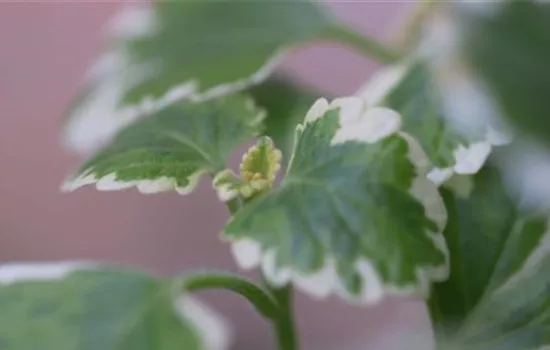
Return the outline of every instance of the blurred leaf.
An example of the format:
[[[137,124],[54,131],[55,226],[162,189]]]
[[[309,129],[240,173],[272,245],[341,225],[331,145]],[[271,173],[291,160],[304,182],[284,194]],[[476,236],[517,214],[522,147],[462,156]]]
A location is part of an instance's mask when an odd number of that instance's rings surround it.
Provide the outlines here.
[[[228,158],[233,150],[259,133],[262,128],[263,112],[255,108],[250,99],[237,96],[227,96],[216,100],[199,103],[181,102],[169,106],[153,115],[142,119],[122,130],[113,141],[82,166],[76,174],[63,185],[66,190],[72,190],[88,184],[95,184],[99,190],[117,190],[135,186],[143,193],[151,193],[176,189],[181,194],[186,194],[194,189],[201,174],[207,173],[214,174],[224,169]]]
[[[282,151],[285,164],[288,163],[293,144],[296,126],[302,121],[303,117],[316,98],[313,92],[302,90],[295,85],[286,81],[281,78],[274,78],[252,88],[250,92],[256,103],[265,109],[267,113],[265,121],[265,134],[272,138],[276,147]]]
[[[205,1],[182,0],[157,2],[155,12],[156,31],[151,35],[134,39],[128,45],[133,60],[137,62],[158,62],[161,70],[149,79],[137,85],[130,94],[130,100],[138,101],[142,96],[151,94],[158,97],[173,86],[192,80],[197,84],[197,93],[204,93],[223,84],[234,84],[243,79],[250,79],[249,83],[242,80],[239,85],[255,83],[266,77],[264,72],[259,76],[255,76],[272,57],[290,46],[319,37],[332,24],[331,20],[319,5],[309,1],[297,0],[278,2],[267,0],[245,1]]]
[[[451,275],[448,281],[435,285],[432,300],[439,319],[443,323],[438,325],[443,332],[447,331],[456,349],[499,350],[541,349],[550,345],[550,303],[548,299],[548,289],[550,285],[550,233],[547,216],[528,215],[519,210],[512,199],[507,196],[498,172],[487,167],[475,177],[474,190],[468,199],[456,199],[449,191],[442,190],[450,218],[445,233],[451,256]]]
[[[0,266],[0,303],[2,307],[0,314],[0,348],[4,350],[26,350],[34,349],[57,350],[168,350],[177,349],[188,350],[211,349],[211,341],[206,336],[217,337],[215,321],[207,330],[196,312],[199,306],[187,297],[181,298],[173,287],[171,281],[152,278],[137,272],[105,268],[84,269],[59,273],[59,267],[54,264],[34,266]],[[23,277],[19,280],[5,281],[5,276]]]
[[[403,122],[402,130],[415,137],[419,141],[430,160],[433,172],[429,173],[429,178],[436,183],[440,184],[450,178],[453,173],[462,174],[474,174],[484,165],[492,147],[492,141],[483,133],[479,135],[461,135],[451,123],[447,117],[442,96],[437,89],[432,73],[428,68],[426,62],[420,59],[411,59],[398,65],[386,67],[377,72],[357,93],[365,102],[369,106],[385,106],[395,110],[401,114]]]
[[[275,1],[268,0],[242,1],[221,0],[215,1],[178,0],[174,1],[156,1],[151,9],[143,4],[132,4],[115,21],[104,51],[88,75],[85,87],[71,108],[65,127],[65,143],[69,148],[81,153],[89,153],[109,140],[126,120],[133,120],[151,110],[157,110],[183,98],[202,100],[243,90],[266,79],[279,61],[280,57],[297,45],[325,36],[338,23],[316,3],[305,0]]]
[[[379,108],[366,113],[361,112],[362,101],[357,98],[336,99],[330,106],[324,98],[316,102],[296,132],[296,143],[287,173],[280,186],[269,193],[256,198],[235,214],[225,228],[223,236],[232,241],[235,257],[243,268],[251,268],[261,264],[266,278],[276,285],[292,281],[298,287],[315,296],[323,297],[335,293],[348,300],[370,303],[377,302],[386,292],[426,296],[431,281],[445,279],[448,267],[441,232],[445,223],[445,209],[435,186],[425,178],[425,172],[415,164],[422,156],[419,145],[411,138],[397,133],[400,123],[399,116],[391,110]]]
[[[445,119],[440,97],[432,81],[430,73],[422,63],[415,63],[408,66],[402,79],[389,93],[381,104],[398,111],[402,115],[403,121],[403,130],[417,138],[433,164],[440,168],[452,167],[456,165],[455,151],[461,146],[468,145],[474,142],[458,135]]]
[[[550,139],[550,100],[547,95],[550,90],[550,70],[548,66],[550,59],[550,3],[542,1],[520,0],[512,0],[493,4],[493,10],[488,13],[472,11],[464,11],[459,18],[464,29],[467,54],[472,67],[485,81],[508,119],[521,128],[549,143]]]

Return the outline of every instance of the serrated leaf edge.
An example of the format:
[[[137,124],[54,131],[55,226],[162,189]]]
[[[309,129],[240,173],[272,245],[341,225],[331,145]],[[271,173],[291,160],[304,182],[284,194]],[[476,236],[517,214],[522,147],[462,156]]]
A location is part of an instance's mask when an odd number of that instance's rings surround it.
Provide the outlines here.
[[[453,150],[454,164],[445,168],[433,167],[428,174],[428,178],[437,185],[441,185],[450,178],[454,173],[463,175],[470,174],[476,174],[485,163],[491,153],[494,146],[498,146],[505,145],[511,142],[511,136],[506,132],[500,132],[488,126],[485,138],[481,141],[475,142],[465,145],[460,144]],[[380,106],[384,99],[405,77],[408,70],[414,68],[414,59],[409,59],[399,64],[392,65],[385,67],[373,74],[371,78],[354,94],[361,98],[368,107]]]
[[[146,179],[127,181],[118,179],[116,172],[110,173],[98,178],[94,173],[85,173],[75,178],[70,178],[61,185],[61,192],[71,192],[82,187],[93,184],[98,191],[115,191],[127,189],[135,186],[140,193],[145,194],[150,194],[174,190],[181,195],[186,195],[192,192],[196,187],[199,181],[200,177],[208,172],[204,170],[200,170],[187,177],[188,185],[184,187],[177,186],[177,178],[164,176],[156,179]]]
[[[445,263],[439,266],[418,266],[415,272],[417,283],[409,286],[397,286],[383,282],[382,278],[377,272],[373,264],[366,258],[360,258],[355,263],[356,272],[362,277],[364,284],[363,292],[358,295],[349,294],[337,273],[335,259],[331,256],[325,256],[325,265],[314,274],[305,274],[291,268],[277,268],[275,261],[276,250],[272,249],[263,252],[259,243],[249,238],[232,241],[231,246],[232,253],[239,266],[244,269],[261,268],[265,276],[271,283],[281,286],[291,282],[312,297],[323,299],[332,294],[338,295],[349,302],[361,304],[375,304],[387,295],[413,296],[426,298],[429,294],[431,281],[442,281],[449,276],[449,253],[442,233],[447,221],[447,213],[442,199],[435,185],[426,178],[429,160],[419,144],[412,136],[398,131],[401,126],[399,114],[386,108],[374,108],[362,113],[363,103],[358,97],[336,99],[330,104],[324,98],[316,101],[306,116],[304,123],[297,126],[297,131],[305,128],[308,124],[321,117],[330,109],[341,108],[341,128],[330,143],[335,144],[351,140],[368,143],[373,143],[396,133],[406,141],[409,147],[409,157],[416,170],[416,176],[413,180],[409,193],[425,207],[427,217],[434,221],[438,228],[437,232],[426,232],[434,244],[434,247],[444,254]],[[381,126],[379,130],[363,133],[356,131],[363,129],[357,125],[370,125],[374,127]]]
[[[153,179],[139,179],[128,181],[118,179],[117,172],[108,173],[103,176],[99,177],[94,173],[93,168],[90,168],[78,171],[63,182],[60,187],[60,191],[65,193],[74,191],[85,186],[95,184],[96,189],[100,191],[115,191],[127,189],[135,186],[141,194],[151,194],[173,190],[182,195],[190,194],[196,187],[202,175],[209,173],[206,169],[200,169],[187,177],[188,185],[184,187],[177,186],[178,181],[175,177],[165,176]],[[252,98],[248,97],[244,100],[245,106],[248,110],[258,112],[255,117],[250,120],[250,125],[253,126],[261,124],[266,116],[266,111],[256,106]],[[161,107],[164,108],[169,106],[167,105]]]

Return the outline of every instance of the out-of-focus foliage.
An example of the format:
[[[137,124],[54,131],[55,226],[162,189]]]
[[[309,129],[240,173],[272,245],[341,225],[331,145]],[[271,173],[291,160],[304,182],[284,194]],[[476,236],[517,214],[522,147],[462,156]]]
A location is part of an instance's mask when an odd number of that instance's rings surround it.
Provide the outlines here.
[[[550,264],[550,228],[548,224],[548,216],[541,213],[528,213],[519,209],[514,199],[507,195],[498,171],[488,167],[475,176],[473,192],[468,198],[458,198],[448,191],[443,191],[449,219],[445,234],[451,257],[451,277],[444,283],[434,285],[433,307],[439,318],[438,328],[456,348],[496,350],[540,349],[550,344],[549,324],[550,304],[547,291],[550,280],[547,269]]]
[[[170,350],[176,348],[184,350],[222,350],[228,348],[226,331],[222,322],[217,316],[196,301],[182,295],[181,284],[178,280],[154,278],[139,272],[101,266],[89,266],[85,264],[51,263],[42,265],[7,265],[0,267],[0,301],[2,308],[0,315],[0,348],[7,350],[38,349],[57,350],[86,350],[107,349],[126,350],[147,349]]]
[[[182,99],[197,100],[206,100],[244,90],[267,79],[282,58],[296,47],[318,39],[338,40],[329,34],[341,30],[353,31],[341,24],[320,5],[308,0],[273,1],[269,0],[241,1],[223,0],[217,1],[178,0],[174,1],[159,1],[150,6],[144,3],[131,5],[112,23],[110,35],[99,58],[88,74],[85,84],[71,108],[64,126],[64,142],[67,147],[79,153],[88,154],[95,151],[107,142],[122,128],[140,117],[153,114],[164,107]]]
[[[524,0],[511,0],[479,5],[477,9],[475,5],[457,5],[457,19],[461,26],[464,49],[471,67],[484,81],[507,119],[520,128],[550,144],[550,67],[550,3],[544,1]]]
[[[349,302],[375,303],[390,293],[428,298],[440,347],[465,350],[529,350],[550,348],[550,299],[549,295],[550,237],[547,212],[522,206],[520,196],[510,195],[502,180],[511,172],[493,163],[496,146],[516,142],[507,148],[500,148],[505,159],[520,141],[534,137],[549,142],[550,81],[550,5],[547,1],[513,0],[487,2],[457,1],[426,2],[421,20],[430,22],[423,41],[397,64],[390,51],[337,22],[318,4],[308,1],[204,1],[182,0],[157,2],[120,18],[66,125],[67,142],[79,151],[98,151],[67,184],[69,190],[93,182],[98,189],[122,189],[135,185],[144,193],[173,189],[188,194],[203,173],[214,177],[213,186],[233,214],[221,236],[230,242],[237,262],[244,268],[261,267],[267,287],[265,316],[279,328],[289,326],[288,295],[278,300],[288,282],[318,298],[334,294]],[[119,290],[104,290],[110,280],[99,286],[72,274],[57,283],[0,285],[0,301],[5,299],[10,320],[14,336],[0,333],[0,348],[35,342],[17,337],[42,326],[40,316],[62,297],[69,302],[45,336],[63,343],[56,350],[75,344],[75,327],[82,327],[111,343],[102,344],[102,350],[126,349],[126,341],[136,349],[164,348],[170,338],[183,349],[209,349],[192,330],[192,322],[176,323],[165,282],[148,279],[145,293],[140,282],[130,292],[124,284],[128,276],[120,276]],[[280,57],[294,47],[322,38],[341,40],[390,63],[352,98],[337,99],[329,103],[278,78],[265,82]],[[239,177],[226,165],[232,150],[262,133],[266,135],[244,155]],[[97,311],[104,311],[111,323],[79,308],[87,297]],[[266,120],[251,101],[235,94],[249,95],[268,112]],[[287,168],[280,185],[274,182],[282,160]],[[295,350],[294,342],[282,336],[281,349]],[[109,296],[121,301],[117,308],[105,308]],[[66,336],[57,328],[68,324]],[[254,295],[264,295],[260,288],[252,289]],[[76,277],[81,283],[75,288],[71,283]],[[160,296],[151,300],[149,289]],[[67,282],[73,294],[65,295]]]
[[[288,162],[294,140],[295,128],[302,120],[307,111],[317,97],[314,92],[307,90],[296,85],[281,77],[276,77],[254,87],[249,91],[257,104],[266,110],[265,129],[265,134],[272,138],[276,147],[282,151],[283,155],[284,161]]]

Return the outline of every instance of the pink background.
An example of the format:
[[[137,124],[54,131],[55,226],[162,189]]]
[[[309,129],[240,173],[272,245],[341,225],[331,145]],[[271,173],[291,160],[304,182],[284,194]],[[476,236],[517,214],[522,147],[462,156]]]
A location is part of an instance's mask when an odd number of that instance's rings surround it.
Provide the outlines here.
[[[100,28],[121,4],[107,1],[41,2],[0,2],[0,165],[0,261],[25,260],[94,259],[120,262],[143,267],[159,273],[175,273],[189,268],[202,267],[226,268],[237,271],[227,248],[216,236],[228,216],[223,206],[218,203],[205,181],[197,192],[187,197],[170,194],[143,196],[132,190],[119,193],[98,193],[91,189],[85,189],[69,195],[60,194],[57,187],[78,163],[78,159],[63,152],[59,146],[58,124],[100,42]],[[410,348],[404,334],[426,334],[427,322],[423,304],[413,301],[389,300],[378,306],[369,308],[354,308],[336,300],[320,302],[297,295],[297,316],[303,338],[304,349],[372,349],[377,350]],[[315,84],[328,92],[340,95],[352,93],[364,82],[375,66],[365,58],[334,45],[299,50],[285,65],[285,69],[299,80]],[[205,298],[234,323],[238,338],[236,349],[270,349],[271,333],[266,323],[256,316],[246,304],[236,297],[205,292]],[[382,36],[387,33],[395,19],[411,2],[334,1],[328,4],[336,14],[366,33]]]

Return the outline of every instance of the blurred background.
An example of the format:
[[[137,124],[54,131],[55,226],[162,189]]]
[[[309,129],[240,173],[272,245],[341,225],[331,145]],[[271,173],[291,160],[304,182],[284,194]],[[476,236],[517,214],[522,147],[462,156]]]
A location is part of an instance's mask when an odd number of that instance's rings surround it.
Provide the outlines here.
[[[0,261],[88,259],[116,262],[141,267],[160,274],[178,273],[187,269],[207,267],[237,270],[228,249],[218,238],[218,234],[228,215],[224,206],[219,203],[205,181],[193,195],[182,197],[174,193],[145,196],[134,190],[114,193],[99,193],[89,187],[69,195],[59,193],[59,185],[81,160],[68,154],[59,145],[59,124],[68,105],[81,83],[86,70],[99,50],[103,34],[103,26],[121,6],[121,1],[53,1],[0,1],[0,165]],[[319,302],[298,294],[296,299],[298,323],[303,337],[303,348],[307,350],[339,349],[346,350],[394,350],[412,347],[409,335],[429,337],[427,318],[422,302],[390,299],[377,307],[355,308],[336,300]],[[329,95],[345,95],[356,91],[376,68],[376,64],[341,47],[324,45],[300,50],[285,63],[283,70],[299,82],[312,84]],[[405,13],[415,4],[411,1],[334,1],[325,4],[338,15],[360,30],[372,35],[387,37]],[[230,295],[209,292],[201,295],[233,323],[237,336],[236,349],[270,349],[267,344],[272,344],[270,328],[244,302]]]

